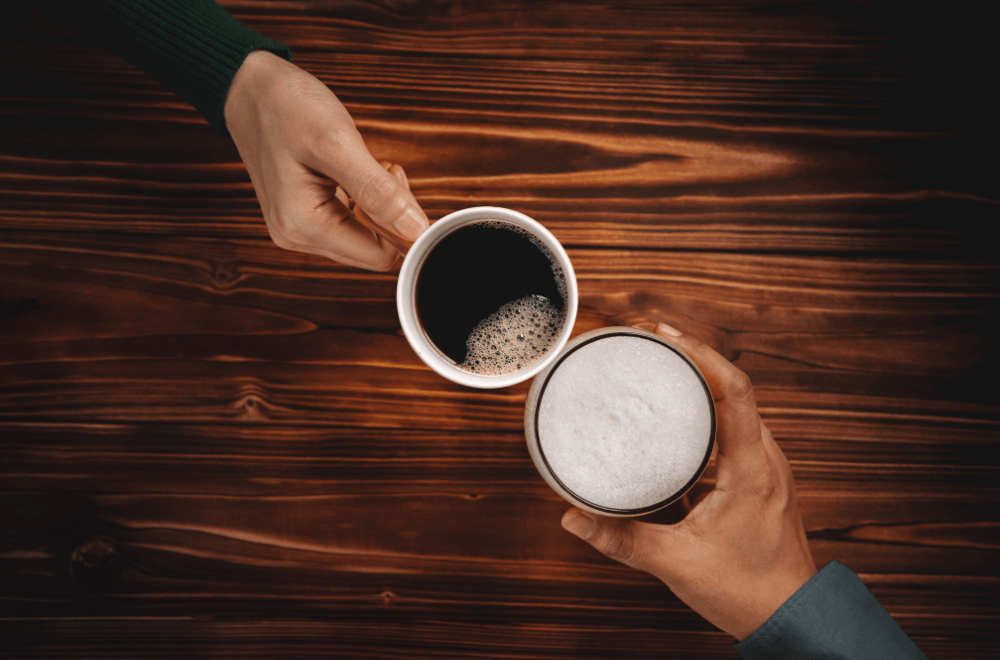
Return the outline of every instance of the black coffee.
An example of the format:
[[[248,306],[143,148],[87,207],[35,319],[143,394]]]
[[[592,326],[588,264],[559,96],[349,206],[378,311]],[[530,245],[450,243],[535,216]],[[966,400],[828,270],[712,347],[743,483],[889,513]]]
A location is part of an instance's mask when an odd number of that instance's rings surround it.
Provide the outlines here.
[[[416,284],[416,309],[419,321],[431,342],[462,369],[484,375],[503,375],[521,370],[542,357],[556,342],[565,323],[566,278],[548,249],[540,246],[526,230],[500,220],[484,220],[460,228],[445,237],[430,251],[420,268]]]

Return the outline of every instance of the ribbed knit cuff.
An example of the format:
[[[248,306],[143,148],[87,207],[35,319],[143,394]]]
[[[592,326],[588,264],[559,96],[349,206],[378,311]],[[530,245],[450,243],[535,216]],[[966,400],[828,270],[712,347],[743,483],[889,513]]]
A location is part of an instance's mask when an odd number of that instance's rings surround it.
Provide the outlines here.
[[[218,134],[228,136],[223,113],[228,91],[236,73],[249,53],[258,49],[267,50],[291,61],[291,53],[287,45],[264,37],[245,27],[212,0],[61,0],[52,4],[56,17],[155,78],[199,110]]]

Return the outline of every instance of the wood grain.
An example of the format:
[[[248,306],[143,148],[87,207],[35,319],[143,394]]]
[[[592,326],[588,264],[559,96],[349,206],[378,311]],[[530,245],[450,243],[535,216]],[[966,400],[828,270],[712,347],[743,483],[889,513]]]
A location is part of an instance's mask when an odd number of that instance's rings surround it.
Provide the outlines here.
[[[196,111],[144,74],[42,14],[16,8],[0,28],[0,648],[4,657],[736,658],[731,642],[652,577],[606,560],[558,527],[565,504],[541,481],[522,443],[526,384],[498,391],[470,391],[437,378],[409,349],[395,316],[395,274],[368,273],[276,248],[269,240],[251,183],[231,141],[213,135]],[[985,94],[995,55],[985,19],[966,10],[893,12],[867,3],[596,3],[587,10],[561,2],[240,2],[221,3],[251,28],[291,45],[296,62],[328,84],[349,109],[374,156],[405,165],[415,195],[432,218],[481,203],[512,207],[545,223],[568,249],[581,289],[576,333],[610,324],[669,323],[710,343],[752,377],[762,415],[792,464],[812,551],[820,564],[836,558],[853,569],[930,658],[989,658],[1000,640],[999,405],[1000,270],[990,241],[1000,205],[990,159],[999,143]],[[713,463],[697,491],[714,485]]]

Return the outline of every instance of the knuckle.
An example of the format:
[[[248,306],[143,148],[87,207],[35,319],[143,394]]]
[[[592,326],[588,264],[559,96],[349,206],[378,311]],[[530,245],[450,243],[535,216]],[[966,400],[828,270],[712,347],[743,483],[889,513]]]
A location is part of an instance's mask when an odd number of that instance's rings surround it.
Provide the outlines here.
[[[781,492],[780,484],[778,478],[772,473],[768,473],[765,479],[762,480],[761,489],[762,495],[769,501],[773,502],[780,498]]]
[[[767,509],[770,515],[778,519],[782,519],[786,518],[794,506],[794,501],[789,492],[786,488],[777,487],[770,489],[770,494],[767,500]]]
[[[382,215],[393,210],[395,206],[399,206],[401,211],[405,205],[399,197],[395,179],[382,171],[374,171],[363,183],[355,198],[358,203],[372,214]]]
[[[768,503],[769,508],[779,509],[784,510],[788,505],[788,490],[779,474],[773,470],[768,470],[763,477],[759,480],[757,489],[759,497]]]
[[[621,525],[618,525],[606,532],[603,545],[603,551],[606,556],[627,565],[635,567],[640,563],[641,559],[640,553],[634,536]]]
[[[797,507],[797,496],[790,468],[787,463],[787,459],[784,459],[785,466],[779,480],[780,500],[781,507],[783,511],[787,511],[793,508]]]
[[[734,368],[728,381],[726,390],[727,396],[737,400],[744,401],[753,398],[753,387],[752,382],[748,375],[741,370]]]
[[[782,488],[779,495],[776,499],[777,507],[782,514],[786,514],[790,511],[795,508],[796,501],[791,492],[787,488]]]
[[[342,125],[338,125],[325,133],[322,143],[325,158],[332,161],[338,159],[341,154],[348,153],[354,144],[356,133],[353,125],[348,126]]]
[[[269,222],[267,225],[268,232],[273,242],[280,248],[287,250],[293,249],[292,243],[279,231],[273,227]]]
[[[371,270],[378,272],[386,272],[390,270],[395,262],[396,258],[395,253],[388,255],[384,255],[377,259],[371,266]]]
[[[314,225],[305,218],[297,215],[292,215],[283,217],[280,223],[281,233],[286,240],[295,245],[308,245],[314,242],[316,231]]]
[[[787,481],[791,482],[793,477],[790,461],[781,449],[778,446],[777,453],[779,463],[778,468],[783,479]]]
[[[352,121],[345,120],[334,113],[327,113],[326,120],[314,126],[308,142],[311,150],[320,161],[340,168],[353,167],[354,154],[363,148],[363,143]]]

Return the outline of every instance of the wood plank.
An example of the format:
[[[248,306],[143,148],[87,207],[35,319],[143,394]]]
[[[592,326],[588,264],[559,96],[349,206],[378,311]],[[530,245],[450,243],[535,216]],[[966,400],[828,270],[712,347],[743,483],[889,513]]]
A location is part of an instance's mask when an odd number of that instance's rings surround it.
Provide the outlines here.
[[[365,273],[271,245],[249,180],[231,141],[212,135],[199,114],[152,79],[31,8],[16,7],[0,28],[0,655],[12,657],[210,657],[489,658],[736,657],[731,642],[651,577],[609,561],[558,527],[565,504],[543,483],[526,452],[521,421],[527,384],[495,392],[465,390],[434,376],[408,348],[395,316],[395,274]],[[930,658],[995,656],[1000,595],[998,326],[1000,275],[990,236],[1000,202],[988,158],[1000,145],[986,85],[996,50],[986,21],[964,10],[888,12],[865,3],[745,2],[699,5],[639,0],[585,12],[560,2],[286,3],[225,0],[222,4],[253,29],[290,43],[297,63],[329,85],[349,109],[373,154],[405,165],[415,194],[432,218],[478,203],[513,207],[545,223],[568,248],[579,279],[582,306],[575,333],[610,324],[669,323],[708,342],[753,377],[760,411],[792,464],[810,545],[819,564],[835,558],[851,567]],[[693,494],[714,486],[714,461]]]
[[[333,87],[347,104],[376,156],[406,164],[415,192],[433,218],[483,201],[521,209],[546,223],[569,245],[703,249],[890,252],[979,252],[964,236],[980,230],[997,212],[991,181],[961,154],[975,147],[966,136],[944,136],[920,119],[920,105],[900,103],[912,62],[888,60],[861,78],[831,68],[830,57],[844,49],[861,58],[892,45],[890,36],[853,38],[833,32],[802,41],[794,17],[755,16],[751,7],[740,9],[739,25],[690,27],[706,17],[669,6],[658,12],[619,13],[616,23],[575,27],[572,42],[593,29],[595,42],[578,51],[540,52],[534,29],[491,36],[495,18],[489,11],[407,24],[407,29],[312,16],[264,22],[258,27],[290,42],[302,65]],[[0,217],[9,228],[87,231],[266,237],[252,190],[232,143],[205,133],[198,114],[116,59],[67,34],[69,53],[41,54],[12,46],[7,54],[15,73],[0,128],[7,147],[0,166],[12,186],[0,189]],[[95,87],[122,101],[116,108],[94,97]],[[531,14],[539,30],[554,14],[544,9]],[[671,68],[650,59],[651,48],[663,58],[688,64]],[[742,67],[751,51],[764,75]],[[613,63],[593,62],[613,44]],[[41,150],[35,137],[43,125],[48,137]],[[909,176],[924,185],[900,185],[900,177]],[[53,176],[60,181],[57,199],[50,194]],[[68,55],[81,64],[69,69],[61,65]],[[164,124],[152,132],[139,119]],[[651,44],[648,19],[659,25]],[[175,137],[168,143],[157,138],[163,130]],[[419,59],[405,54],[419,42]],[[59,157],[68,148],[78,155],[71,160]]]
[[[2,247],[5,286],[4,385],[0,387],[0,410],[12,418],[35,419],[51,415],[67,419],[288,421],[298,423],[372,423],[368,410],[382,410],[379,424],[463,428],[519,425],[526,385],[502,392],[469,392],[435,377],[408,348],[395,317],[393,276],[327,266],[323,259],[281,251],[266,242],[196,239],[147,239],[93,235],[53,239],[36,233],[9,233]],[[866,395],[885,412],[907,414],[940,398],[984,404],[973,415],[987,415],[992,390],[978,378],[997,364],[989,329],[996,323],[998,267],[938,261],[914,265],[906,260],[678,253],[652,255],[644,252],[572,250],[584,307],[576,332],[611,323],[629,324],[665,320],[709,342],[754,378],[762,408],[803,407],[805,391],[817,393],[811,408],[826,409],[862,405]],[[854,394],[852,405],[841,397]]]

